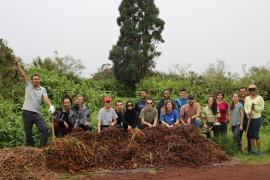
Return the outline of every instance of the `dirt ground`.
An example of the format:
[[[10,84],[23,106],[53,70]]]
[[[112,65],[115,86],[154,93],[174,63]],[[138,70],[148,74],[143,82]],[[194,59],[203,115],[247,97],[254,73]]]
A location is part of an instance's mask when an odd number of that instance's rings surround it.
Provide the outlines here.
[[[229,180],[237,180],[241,179],[248,180],[270,180],[270,164],[262,165],[244,165],[236,164],[234,165],[229,165],[212,167],[190,168],[185,168],[179,169],[173,168],[165,170],[160,170],[156,171],[154,170],[150,170],[147,172],[135,173],[117,173],[119,174],[112,173],[100,175],[91,176],[82,178],[79,180],[89,180],[87,179],[96,180],[104,180],[108,179],[113,180],[113,179],[122,180],[142,180],[140,179],[154,180],[158,179],[159,180],[179,180],[177,179],[186,180],[211,180],[209,179],[222,180],[224,179]]]

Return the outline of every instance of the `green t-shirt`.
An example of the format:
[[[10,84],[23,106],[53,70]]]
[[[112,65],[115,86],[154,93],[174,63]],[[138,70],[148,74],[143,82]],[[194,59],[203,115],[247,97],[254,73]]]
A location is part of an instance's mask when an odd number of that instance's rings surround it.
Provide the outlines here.
[[[150,111],[146,109],[146,107],[141,110],[139,118],[142,119],[144,119],[144,121],[149,123],[152,124],[154,123],[154,120],[158,118],[158,113],[157,109],[154,108],[151,110]]]

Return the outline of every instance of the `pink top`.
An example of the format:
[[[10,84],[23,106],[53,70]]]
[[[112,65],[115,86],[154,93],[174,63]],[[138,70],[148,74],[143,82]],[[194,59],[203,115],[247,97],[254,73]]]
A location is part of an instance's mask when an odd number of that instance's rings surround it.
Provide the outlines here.
[[[219,116],[218,120],[220,123],[225,123],[227,121],[226,116],[226,115],[228,111],[229,106],[227,102],[221,102],[223,103],[219,103],[218,106],[220,113],[220,118]]]

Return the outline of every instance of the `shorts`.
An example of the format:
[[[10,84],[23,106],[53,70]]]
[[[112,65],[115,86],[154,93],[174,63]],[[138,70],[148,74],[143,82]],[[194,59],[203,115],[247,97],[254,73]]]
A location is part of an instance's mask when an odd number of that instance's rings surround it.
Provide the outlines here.
[[[250,130],[249,128],[250,134],[250,139],[254,139],[258,140],[260,139],[259,134],[260,129],[262,124],[262,119],[260,118],[256,118],[258,119],[251,119],[250,124]]]

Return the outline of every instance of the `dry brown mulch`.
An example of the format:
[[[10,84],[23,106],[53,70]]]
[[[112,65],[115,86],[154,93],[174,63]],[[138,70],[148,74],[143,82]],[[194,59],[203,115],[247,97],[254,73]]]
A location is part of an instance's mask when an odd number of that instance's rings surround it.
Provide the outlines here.
[[[86,132],[79,130],[75,130],[64,138],[56,140],[48,146],[43,149],[25,147],[9,148],[0,149],[0,178],[23,179],[57,179],[57,172],[85,172],[94,171],[98,169],[127,169],[143,167],[199,167],[230,160],[230,157],[217,145],[210,140],[202,136],[199,131],[192,126],[186,126],[180,125],[175,128],[171,129],[161,126],[151,128],[147,128],[141,131],[137,130],[127,133],[120,129],[112,127],[100,133]]]
[[[125,169],[141,167],[197,167],[230,160],[230,159],[221,148],[210,140],[202,136],[199,131],[192,126],[186,126],[180,125],[175,128],[171,129],[161,126],[151,128],[147,128],[142,131],[134,131],[131,133],[127,133],[117,128],[110,128],[104,131],[99,134],[77,130],[73,131],[70,135],[63,139],[59,139],[50,145],[47,149],[47,154],[46,159],[48,167],[56,171],[92,171],[98,169]]]
[[[56,179],[57,175],[54,172],[47,168],[46,160],[42,150],[36,148],[26,147],[20,147],[16,148],[6,148],[0,149],[0,179]]]

